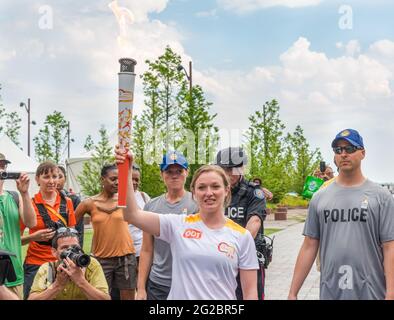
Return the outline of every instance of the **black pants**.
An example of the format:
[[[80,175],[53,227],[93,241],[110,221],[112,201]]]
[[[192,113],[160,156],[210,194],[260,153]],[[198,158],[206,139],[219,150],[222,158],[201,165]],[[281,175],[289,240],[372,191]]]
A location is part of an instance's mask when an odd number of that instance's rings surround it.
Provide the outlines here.
[[[35,276],[40,266],[40,265],[25,264],[23,265],[24,271],[24,284],[23,288],[24,294],[24,298],[26,301],[30,293],[30,290],[34,281]]]
[[[265,276],[265,271],[264,267],[259,265],[259,270],[257,270],[257,286],[258,296],[258,300],[264,300],[265,296],[264,296]],[[240,274],[238,273],[237,279],[237,283],[238,285],[236,290],[236,294],[237,300],[243,300],[243,296],[242,291],[240,280]]]

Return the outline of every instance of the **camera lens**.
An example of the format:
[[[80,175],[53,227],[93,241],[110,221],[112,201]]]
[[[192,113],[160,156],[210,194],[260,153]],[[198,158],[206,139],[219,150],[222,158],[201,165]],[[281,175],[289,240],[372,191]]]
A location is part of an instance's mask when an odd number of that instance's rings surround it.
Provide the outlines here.
[[[76,262],[78,266],[82,267],[86,267],[90,264],[90,260],[91,260],[89,255],[83,254],[82,254],[78,257]]]

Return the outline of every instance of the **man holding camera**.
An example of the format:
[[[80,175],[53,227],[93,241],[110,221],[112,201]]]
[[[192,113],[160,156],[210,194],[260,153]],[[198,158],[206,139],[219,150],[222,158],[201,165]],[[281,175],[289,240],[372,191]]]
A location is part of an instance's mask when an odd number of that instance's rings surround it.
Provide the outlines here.
[[[52,241],[52,252],[58,261],[52,262],[48,262],[40,266],[33,283],[28,300],[110,300],[108,285],[103,271],[101,266],[97,260],[83,253],[79,245],[78,235],[78,231],[72,228],[63,228],[58,229]]]
[[[33,208],[28,190],[29,186],[29,178],[27,174],[23,173],[18,173],[8,174],[7,170],[7,165],[12,162],[8,161],[4,155],[0,152],[0,241],[0,250],[5,250],[16,254],[10,257],[15,270],[16,277],[15,281],[10,282],[6,280],[5,285],[7,287],[22,299],[23,293],[23,285],[24,279],[21,244],[21,238],[19,226],[20,218],[25,225],[32,229],[36,224],[36,215]],[[4,190],[4,179],[16,179],[16,183],[19,193]]]

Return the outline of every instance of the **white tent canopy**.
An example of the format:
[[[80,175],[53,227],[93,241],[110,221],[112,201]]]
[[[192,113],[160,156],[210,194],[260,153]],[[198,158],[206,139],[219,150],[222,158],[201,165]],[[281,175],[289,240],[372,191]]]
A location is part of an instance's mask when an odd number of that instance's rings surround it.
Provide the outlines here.
[[[4,154],[7,160],[12,161],[7,167],[7,171],[17,171],[28,172],[30,179],[30,184],[29,191],[31,196],[38,191],[38,187],[34,179],[36,170],[39,164],[39,163],[30,157],[21,150],[7,135],[3,134],[0,138],[0,153]],[[9,180],[5,180],[4,189],[11,190],[17,190],[15,181]]]
[[[77,158],[70,158],[66,160],[66,169],[67,179],[66,186],[67,190],[71,189],[74,193],[81,194],[81,190],[80,185],[77,179],[77,178],[82,172],[83,168],[83,164],[87,161],[91,159],[91,157],[81,157]]]

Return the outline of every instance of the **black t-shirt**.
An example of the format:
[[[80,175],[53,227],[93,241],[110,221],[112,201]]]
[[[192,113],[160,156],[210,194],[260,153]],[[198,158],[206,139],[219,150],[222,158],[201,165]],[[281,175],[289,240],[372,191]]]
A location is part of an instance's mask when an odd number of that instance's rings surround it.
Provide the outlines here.
[[[232,188],[232,197],[230,205],[226,208],[225,213],[227,217],[239,224],[243,227],[245,227],[249,219],[254,215],[258,216],[261,220],[261,232],[263,232],[263,221],[266,216],[265,207],[266,209],[266,203],[263,191],[259,186],[252,182],[247,181],[246,179],[242,178],[237,185]]]

